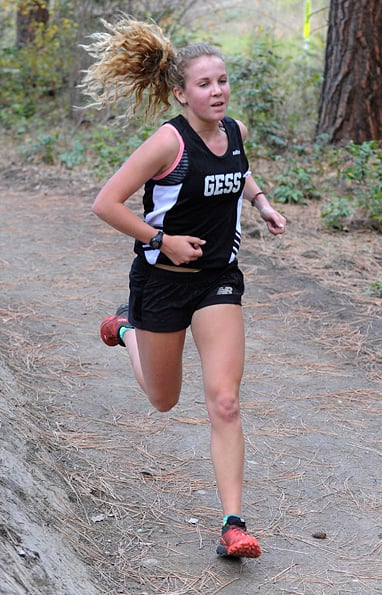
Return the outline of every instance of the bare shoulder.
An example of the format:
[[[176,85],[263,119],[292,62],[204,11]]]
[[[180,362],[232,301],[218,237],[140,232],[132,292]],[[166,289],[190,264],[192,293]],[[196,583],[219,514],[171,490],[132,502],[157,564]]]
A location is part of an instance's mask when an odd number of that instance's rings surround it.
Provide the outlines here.
[[[169,168],[176,159],[180,148],[180,142],[179,135],[174,127],[168,124],[165,124],[159,128],[156,132],[145,141],[137,151],[152,163],[155,170],[155,174],[159,174]]]
[[[236,120],[236,122],[238,125],[240,129],[241,134],[243,141],[245,141],[248,135],[248,130],[247,128],[242,121],[238,120]]]
[[[170,168],[176,159],[180,148],[180,141],[174,128],[169,125],[163,125],[138,147],[130,157],[128,161],[130,164],[130,168],[138,169],[146,176],[145,179],[148,179],[158,175]]]
[[[160,127],[148,140],[154,143],[158,143],[165,149],[170,151],[175,149],[177,151],[179,148],[179,134],[175,128],[169,123],[166,123]]]

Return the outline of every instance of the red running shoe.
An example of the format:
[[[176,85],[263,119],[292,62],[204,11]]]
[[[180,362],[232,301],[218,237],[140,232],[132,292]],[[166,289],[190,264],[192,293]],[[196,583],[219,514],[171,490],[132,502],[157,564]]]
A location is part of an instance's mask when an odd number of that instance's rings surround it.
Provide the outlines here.
[[[105,318],[102,322],[100,328],[100,335],[102,340],[106,345],[111,346],[115,346],[120,345],[124,347],[125,346],[123,342],[119,336],[119,331],[121,327],[133,328],[129,321],[127,317],[128,311],[128,304],[123,304],[116,310],[116,315]]]
[[[230,516],[222,529],[222,535],[216,551],[218,555],[223,556],[241,557],[252,558],[258,558],[261,554],[261,547],[257,540],[252,536],[247,534],[244,520],[239,517],[234,516]]]

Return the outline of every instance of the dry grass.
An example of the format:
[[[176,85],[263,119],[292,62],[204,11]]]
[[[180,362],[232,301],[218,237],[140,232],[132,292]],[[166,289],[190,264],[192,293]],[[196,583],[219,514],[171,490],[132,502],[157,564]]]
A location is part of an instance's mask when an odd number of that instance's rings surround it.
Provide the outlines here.
[[[88,204],[74,208],[74,200],[37,193],[32,198],[26,240],[34,224],[43,230],[36,252],[45,254],[38,281],[25,255],[17,282],[29,286],[43,285],[38,294],[25,300],[22,309],[10,299],[1,309],[0,353],[18,385],[1,387],[6,401],[13,402],[22,410],[17,429],[35,448],[29,452],[30,461],[65,487],[60,507],[51,512],[43,501],[36,513],[48,518],[59,534],[88,562],[109,595],[220,593],[242,593],[242,578],[262,593],[345,593],[355,584],[354,594],[374,592],[382,580],[381,539],[374,533],[358,547],[357,525],[350,537],[347,530],[359,517],[377,523],[381,510],[381,496],[366,489],[359,478],[341,474],[342,448],[360,470],[366,457],[379,462],[382,452],[378,435],[371,433],[372,422],[380,415],[380,337],[373,335],[367,321],[380,320],[380,300],[364,295],[369,282],[381,277],[381,262],[377,243],[355,238],[322,234],[312,213],[313,233],[305,229],[305,219],[286,207],[292,233],[281,240],[262,237],[256,245],[246,237],[243,250],[253,251],[242,259],[248,286],[262,289],[254,298],[249,290],[245,303],[248,345],[242,407],[247,443],[245,505],[256,534],[265,542],[265,562],[253,567],[244,562],[240,567],[218,564],[213,555],[220,520],[218,500],[208,453],[208,423],[204,406],[198,397],[200,374],[192,351],[185,366],[187,401],[166,417],[152,413],[145,404],[133,413],[110,398],[109,383],[115,385],[114,397],[126,384],[126,376],[108,381],[111,372],[91,343],[97,315],[109,308],[114,291],[105,292],[97,271],[124,270],[116,258],[121,246],[114,232],[89,221]],[[335,291],[335,299],[318,310],[312,300],[312,279],[323,291]],[[43,233],[52,228],[56,231],[69,218],[70,241],[53,243]],[[366,377],[362,386],[348,386],[348,363]],[[3,289],[7,297],[17,292],[16,281],[10,275]],[[142,397],[135,385],[124,389],[135,404]],[[321,541],[312,537],[313,529],[326,529],[329,538]],[[83,311],[92,315],[91,329],[77,313]],[[12,259],[2,258],[0,268],[9,271]],[[301,351],[297,339],[304,335],[307,350]],[[297,288],[287,283],[288,275],[301,282]],[[14,201],[21,221],[25,206]],[[185,439],[199,435],[197,448]],[[79,246],[83,249],[80,268],[76,257]],[[95,399],[94,413],[89,415],[89,400]],[[75,243],[85,229],[88,240]],[[77,324],[84,324],[73,332],[73,315]],[[103,254],[102,262],[92,254]],[[70,208],[77,216],[71,219]]]

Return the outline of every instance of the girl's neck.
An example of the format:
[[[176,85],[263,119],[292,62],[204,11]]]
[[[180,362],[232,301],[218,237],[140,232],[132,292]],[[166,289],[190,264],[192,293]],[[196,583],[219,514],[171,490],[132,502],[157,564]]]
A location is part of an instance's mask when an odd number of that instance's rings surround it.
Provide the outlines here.
[[[220,125],[220,120],[202,120],[197,117],[192,113],[188,113],[186,108],[183,112],[183,117],[187,120],[191,127],[200,135],[204,134],[208,135],[216,133],[219,129]]]
[[[228,139],[225,130],[221,126],[219,121],[210,121],[210,122],[199,120],[200,119],[195,120],[188,118],[187,115],[183,114],[185,118],[193,129],[203,141],[208,148],[216,155],[220,156],[225,154],[228,146]]]

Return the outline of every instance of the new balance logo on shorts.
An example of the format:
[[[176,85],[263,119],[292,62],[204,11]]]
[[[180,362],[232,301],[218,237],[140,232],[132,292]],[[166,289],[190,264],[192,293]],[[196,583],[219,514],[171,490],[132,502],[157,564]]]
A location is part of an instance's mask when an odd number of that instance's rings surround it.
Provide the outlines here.
[[[233,288],[229,286],[222,286],[218,288],[216,296],[217,295],[231,295],[233,292]]]

